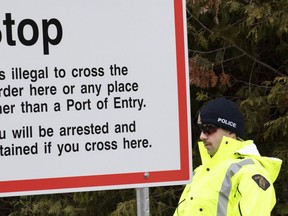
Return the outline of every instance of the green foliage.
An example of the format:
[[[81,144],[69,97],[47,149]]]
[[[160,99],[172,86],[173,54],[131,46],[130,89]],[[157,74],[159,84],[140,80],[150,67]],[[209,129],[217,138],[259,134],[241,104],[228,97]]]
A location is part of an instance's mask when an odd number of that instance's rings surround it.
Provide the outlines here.
[[[267,102],[273,109],[273,113],[271,113],[271,117],[270,117],[269,121],[266,122],[264,126],[266,130],[266,134],[265,132],[264,137],[266,139],[280,140],[278,139],[283,140],[288,138],[288,77],[276,77],[273,83],[270,91],[267,97]]]
[[[29,216],[56,215],[54,216],[63,215],[72,215],[70,216],[76,215],[74,211],[73,212],[74,207],[72,207],[74,204],[72,199],[72,195],[68,194],[63,194],[59,195],[55,195],[35,196],[31,196],[19,197],[13,201],[14,211],[8,215],[11,216]]]
[[[288,95],[288,77],[277,77],[272,81],[267,81],[263,83],[263,86],[256,86],[252,87],[248,86],[244,86],[238,91],[236,95],[241,96],[246,98],[242,101],[240,105],[244,113],[245,113],[247,133],[250,135],[259,135],[258,139],[262,138],[263,141],[270,141],[268,140],[279,141],[284,140],[288,138]]]
[[[133,200],[129,200],[124,202],[120,202],[117,206],[116,210],[114,211],[110,214],[108,215],[112,216],[116,216],[135,215],[137,214],[137,209],[136,205],[137,207],[136,201],[134,198]]]
[[[13,212],[8,215],[11,216],[40,216],[44,215],[51,216],[96,216],[135,216],[137,213],[136,194],[135,189],[128,189],[126,190],[113,190],[107,191],[87,192],[68,194],[60,194],[36,196],[26,196],[14,198],[13,205]],[[182,186],[176,187],[163,187],[151,188],[149,189],[150,201],[150,207],[151,215],[159,216],[172,215],[176,206],[183,188]]]

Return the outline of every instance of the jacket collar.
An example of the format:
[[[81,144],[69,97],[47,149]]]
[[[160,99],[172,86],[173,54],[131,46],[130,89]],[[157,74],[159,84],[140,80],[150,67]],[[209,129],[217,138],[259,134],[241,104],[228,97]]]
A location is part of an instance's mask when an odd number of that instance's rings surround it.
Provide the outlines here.
[[[233,157],[234,159],[234,154],[238,152],[239,154],[242,148],[243,149],[244,149],[247,154],[249,149],[249,151],[252,151],[252,147],[250,150],[248,146],[252,144],[255,146],[255,148],[253,148],[254,151],[260,155],[257,149],[252,140],[242,141],[237,140],[229,137],[223,136],[221,143],[218,150],[214,156],[212,157],[208,154],[203,142],[202,141],[198,143],[202,162],[202,164],[207,164],[205,163],[215,161],[216,163],[225,159]]]
[[[211,165],[216,164],[226,159],[231,159],[236,158],[240,156],[247,156],[258,161],[263,168],[267,170],[270,175],[272,181],[274,182],[279,174],[282,162],[279,158],[265,157],[261,156],[256,146],[253,141],[254,140],[241,141],[228,137],[223,136],[222,140],[218,150],[212,158],[208,153],[202,141],[198,143],[201,157],[202,164],[204,165],[208,163]]]

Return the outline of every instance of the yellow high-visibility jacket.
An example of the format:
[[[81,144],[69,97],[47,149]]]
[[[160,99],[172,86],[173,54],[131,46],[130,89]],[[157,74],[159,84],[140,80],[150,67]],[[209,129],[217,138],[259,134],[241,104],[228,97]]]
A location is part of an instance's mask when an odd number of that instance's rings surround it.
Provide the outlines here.
[[[276,202],[276,198],[273,183],[276,179],[279,173],[282,161],[276,158],[261,157],[255,145],[252,140],[241,141],[226,137],[223,137],[219,148],[216,154],[211,158],[207,152],[202,142],[199,142],[199,147],[202,163],[194,172],[191,183],[186,185],[173,216],[269,216]]]

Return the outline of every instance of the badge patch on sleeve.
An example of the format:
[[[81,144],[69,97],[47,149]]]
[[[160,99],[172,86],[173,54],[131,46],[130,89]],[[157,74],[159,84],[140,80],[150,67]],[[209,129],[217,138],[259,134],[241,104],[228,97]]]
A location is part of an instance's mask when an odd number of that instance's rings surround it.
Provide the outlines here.
[[[252,176],[252,178],[257,184],[257,185],[265,191],[270,187],[270,184],[266,178],[259,174],[255,174],[257,175]]]

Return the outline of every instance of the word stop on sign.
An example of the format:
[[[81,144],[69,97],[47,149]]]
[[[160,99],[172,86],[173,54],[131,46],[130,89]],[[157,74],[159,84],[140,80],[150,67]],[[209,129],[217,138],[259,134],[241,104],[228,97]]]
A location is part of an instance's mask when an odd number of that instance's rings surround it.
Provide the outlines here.
[[[19,22],[17,29],[14,29],[14,25],[18,22],[13,19],[11,13],[6,13],[5,18],[2,23],[6,28],[6,34],[0,31],[0,44],[2,41],[2,35],[6,35],[6,41],[9,46],[16,46],[17,41],[13,38],[16,38],[14,34],[17,32],[18,40],[19,38],[20,43],[26,46],[31,46],[36,44],[38,40],[40,31],[42,34],[43,46],[43,51],[44,55],[49,55],[49,45],[57,45],[62,41],[63,31],[62,26],[59,20],[55,18],[49,20],[43,19],[41,29],[39,30],[38,24],[34,20],[30,19],[25,19]],[[31,34],[27,38],[25,30],[27,28],[32,29]],[[51,37],[51,28],[56,30],[56,36]]]

